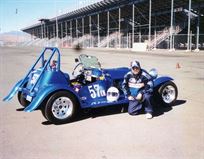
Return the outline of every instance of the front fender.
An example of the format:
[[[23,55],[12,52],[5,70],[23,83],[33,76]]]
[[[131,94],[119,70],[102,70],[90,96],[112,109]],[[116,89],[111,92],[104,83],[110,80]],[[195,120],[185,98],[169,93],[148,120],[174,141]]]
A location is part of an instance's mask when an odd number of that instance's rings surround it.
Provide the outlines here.
[[[74,94],[78,100],[81,105],[81,103],[79,97],[73,90],[66,85],[58,85],[54,84],[56,85],[52,85],[46,86],[47,87],[41,89],[33,99],[31,103],[23,110],[26,112],[31,112],[37,109],[40,105],[46,98],[47,97],[52,93],[56,91],[62,90],[66,90]]]
[[[154,87],[157,87],[162,84],[166,82],[174,80],[170,77],[166,76],[161,76],[163,77],[156,78],[154,81]]]

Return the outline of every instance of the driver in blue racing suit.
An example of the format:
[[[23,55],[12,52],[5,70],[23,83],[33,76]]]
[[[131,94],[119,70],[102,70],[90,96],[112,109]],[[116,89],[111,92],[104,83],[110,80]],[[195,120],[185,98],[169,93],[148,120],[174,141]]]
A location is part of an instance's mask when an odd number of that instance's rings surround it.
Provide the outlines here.
[[[154,116],[152,116],[153,110],[152,105],[150,101],[152,96],[153,88],[153,83],[152,78],[145,70],[141,69],[140,64],[138,61],[135,61],[131,62],[131,71],[127,73],[124,77],[124,80],[122,86],[125,94],[129,101],[128,113],[131,115],[137,115],[142,108],[143,106],[145,111],[147,120],[148,119],[150,119]]]

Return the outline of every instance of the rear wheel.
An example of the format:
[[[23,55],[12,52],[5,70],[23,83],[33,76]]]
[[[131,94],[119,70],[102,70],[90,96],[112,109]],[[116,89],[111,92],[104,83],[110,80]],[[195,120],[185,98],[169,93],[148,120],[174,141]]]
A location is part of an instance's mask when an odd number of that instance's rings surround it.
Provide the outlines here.
[[[176,101],[178,94],[177,86],[171,81],[170,81],[166,83],[165,83],[162,85],[161,86],[158,91],[160,96],[160,98],[162,102],[165,106],[170,106]]]
[[[22,92],[18,92],[18,96],[17,94],[18,98],[18,100],[21,105],[25,108],[31,103],[25,99],[27,98],[24,97]]]
[[[45,106],[44,110],[44,114],[46,118],[46,119],[55,124],[58,124],[70,122],[75,116],[77,114],[78,108],[78,103],[75,97],[70,93],[66,91],[59,91],[51,95],[51,96],[48,100]]]

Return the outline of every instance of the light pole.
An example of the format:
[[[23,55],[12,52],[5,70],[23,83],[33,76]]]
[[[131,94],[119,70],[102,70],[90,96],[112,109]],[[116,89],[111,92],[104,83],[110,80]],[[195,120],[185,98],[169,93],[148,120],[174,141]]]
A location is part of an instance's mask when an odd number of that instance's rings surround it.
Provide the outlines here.
[[[18,45],[18,27],[17,27],[17,31],[16,31],[16,46]],[[17,22],[18,21],[18,9],[16,8],[15,14],[16,14],[16,22],[19,23]],[[17,25],[16,25],[17,26]]]

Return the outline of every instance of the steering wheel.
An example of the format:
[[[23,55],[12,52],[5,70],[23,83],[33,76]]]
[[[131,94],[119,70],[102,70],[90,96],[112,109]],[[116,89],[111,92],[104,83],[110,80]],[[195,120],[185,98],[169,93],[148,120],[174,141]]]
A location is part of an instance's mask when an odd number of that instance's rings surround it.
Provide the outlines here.
[[[79,77],[84,71],[83,64],[82,63],[78,63],[73,70],[72,74],[76,79],[78,75]]]

